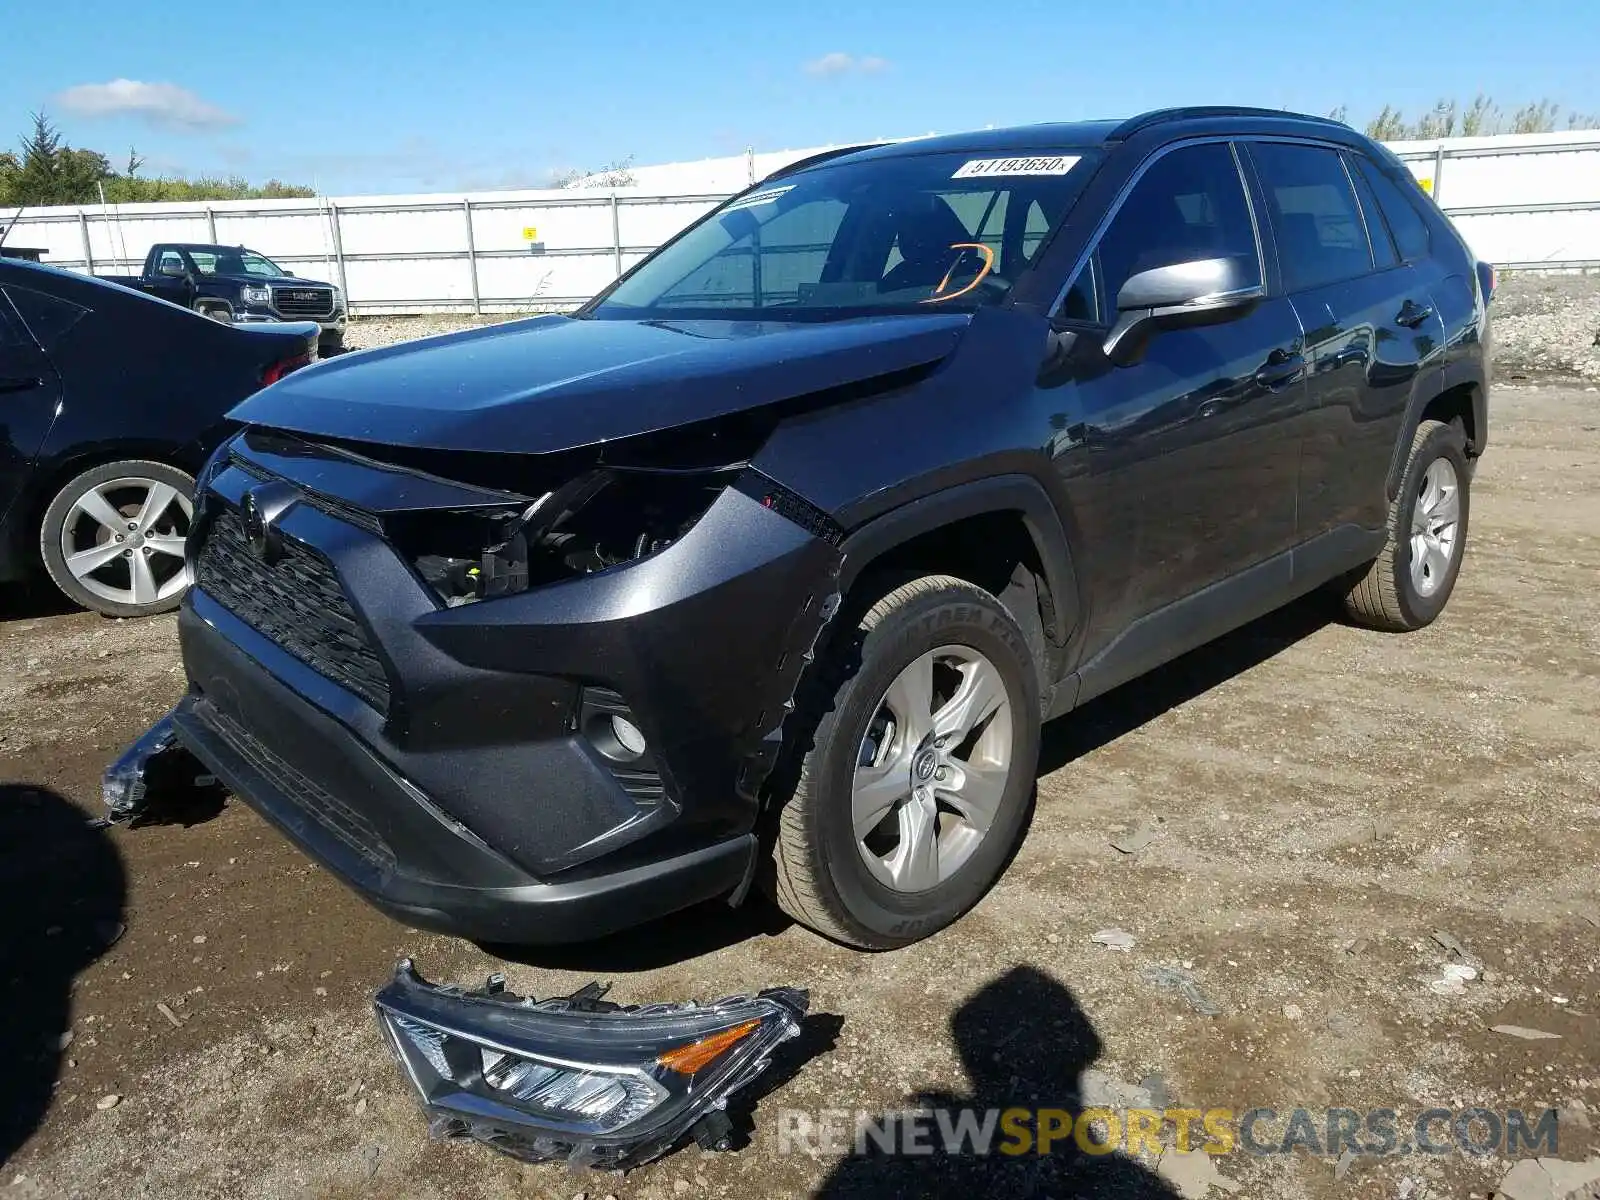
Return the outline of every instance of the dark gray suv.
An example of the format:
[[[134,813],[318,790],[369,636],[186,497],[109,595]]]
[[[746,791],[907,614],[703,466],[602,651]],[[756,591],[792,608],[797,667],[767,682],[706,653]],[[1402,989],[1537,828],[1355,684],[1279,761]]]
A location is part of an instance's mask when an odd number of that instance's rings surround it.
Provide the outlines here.
[[[1123,121],[1031,126],[842,151],[797,164],[731,199],[579,310],[343,358],[293,374],[233,411],[245,427],[204,472],[190,545],[195,582],[180,622],[190,694],[115,779],[128,780],[149,748],[174,740],[315,856],[400,920],[498,942],[586,938],[717,896],[739,903],[758,884],[801,922],[863,948],[902,946],[956,919],[990,887],[1016,846],[1034,786],[1041,723],[1318,586],[1337,587],[1354,619],[1390,631],[1424,626],[1446,605],[1465,552],[1471,467],[1488,440],[1486,342],[1491,276],[1393,155],[1341,124],[1279,112],[1184,108]]]

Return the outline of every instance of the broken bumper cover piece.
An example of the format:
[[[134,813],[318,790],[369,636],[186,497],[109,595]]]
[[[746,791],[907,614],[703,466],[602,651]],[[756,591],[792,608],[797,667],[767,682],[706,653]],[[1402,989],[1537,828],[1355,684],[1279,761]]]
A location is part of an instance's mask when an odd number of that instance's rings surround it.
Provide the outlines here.
[[[497,976],[478,992],[428,984],[402,959],[391,982],[377,993],[374,1004],[382,1027],[419,1095],[435,1136],[472,1138],[526,1161],[564,1160],[578,1167],[629,1168],[659,1157],[691,1133],[707,1149],[730,1149],[732,1127],[724,1111],[728,1097],[765,1071],[777,1046],[800,1033],[808,1002],[806,991],[783,988],[706,1004],[657,1004],[627,1008],[597,999],[603,989],[593,986],[570,997],[537,1001],[507,994]]]
[[[176,727],[170,712],[157,721],[119,756],[105,772],[102,779],[102,798],[112,822],[134,822],[146,815],[153,805],[177,801],[214,782],[204,766],[179,742]]]

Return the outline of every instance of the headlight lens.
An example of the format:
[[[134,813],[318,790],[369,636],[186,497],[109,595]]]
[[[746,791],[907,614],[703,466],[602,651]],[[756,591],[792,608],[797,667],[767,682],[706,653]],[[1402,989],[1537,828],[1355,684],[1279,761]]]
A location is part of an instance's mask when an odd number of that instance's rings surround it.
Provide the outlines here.
[[[241,290],[241,295],[244,302],[251,304],[267,304],[270,300],[270,289],[266,286],[245,285]]]
[[[780,988],[705,1005],[654,1005],[632,1008],[569,998],[537,1002],[491,991],[470,993],[426,984],[406,960],[375,1000],[378,1016],[440,1135],[473,1137],[527,1160],[564,1158],[580,1164],[615,1167],[635,1165],[663,1153],[765,1068],[776,1045],[799,1034],[808,1002],[806,992]]]

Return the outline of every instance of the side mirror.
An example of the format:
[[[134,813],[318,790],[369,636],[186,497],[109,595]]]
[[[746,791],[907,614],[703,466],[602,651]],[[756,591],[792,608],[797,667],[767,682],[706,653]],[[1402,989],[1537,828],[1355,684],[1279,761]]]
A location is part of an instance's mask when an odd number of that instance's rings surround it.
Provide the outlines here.
[[[158,268],[158,273],[165,277],[181,279],[186,277],[188,273],[180,263],[163,262]]]
[[[1104,343],[1105,356],[1113,362],[1131,361],[1130,352],[1139,344],[1140,335],[1156,328],[1209,321],[1253,304],[1265,294],[1259,283],[1242,284],[1240,263],[1234,258],[1215,258],[1184,262],[1148,269],[1128,278],[1117,295],[1118,317]]]

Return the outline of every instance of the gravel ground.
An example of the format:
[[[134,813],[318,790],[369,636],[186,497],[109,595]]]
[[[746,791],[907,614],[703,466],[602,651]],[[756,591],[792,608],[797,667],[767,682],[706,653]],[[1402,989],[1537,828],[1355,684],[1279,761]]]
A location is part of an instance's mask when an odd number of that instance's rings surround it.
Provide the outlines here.
[[[1523,273],[1502,279],[1495,303],[1496,372],[1498,378],[1509,379],[1569,376],[1600,381],[1600,275],[1540,275]]]
[[[1291,606],[1090,705],[1046,729],[1038,804],[1026,842],[999,886],[957,926],[902,952],[871,957],[839,948],[755,905],[733,913],[715,904],[602,943],[505,959],[469,943],[412,932],[376,914],[236,801],[199,808],[173,824],[138,830],[91,831],[103,765],[182,691],[172,617],[112,622],[34,596],[0,595],[0,982],[7,1020],[0,1024],[0,1197],[573,1197],[997,1194],[1101,1197],[1406,1198],[1549,1196],[1600,1175],[1588,1122],[1600,1099],[1600,593],[1600,401],[1583,383],[1502,386],[1493,397],[1493,442],[1475,482],[1469,557],[1448,612],[1425,632],[1389,637],[1344,626],[1316,599]],[[786,983],[813,989],[806,1063],[776,1071],[754,1111],[753,1143],[735,1155],[678,1154],[625,1176],[573,1177],[557,1166],[523,1166],[475,1145],[432,1143],[370,1016],[369,996],[403,952],[434,978],[472,982],[501,969],[516,991],[548,996],[603,977],[622,1001],[690,998]],[[835,1149],[780,1154],[782,1109],[879,1112],[927,1102],[989,1106],[1099,1098],[1130,1105],[1161,1096],[1195,1108],[1560,1108],[1562,1165],[1455,1154],[1362,1158],[1341,1167],[1312,1155],[985,1160],[861,1159]],[[1455,942],[1478,976],[1440,992]],[[1142,826],[1156,836],[1127,855],[1110,842]],[[1115,926],[1135,943],[1118,953],[1090,936]],[[1490,1027],[1511,1025],[1559,1036],[1528,1041]],[[435,318],[411,318],[392,329],[431,332]]]

